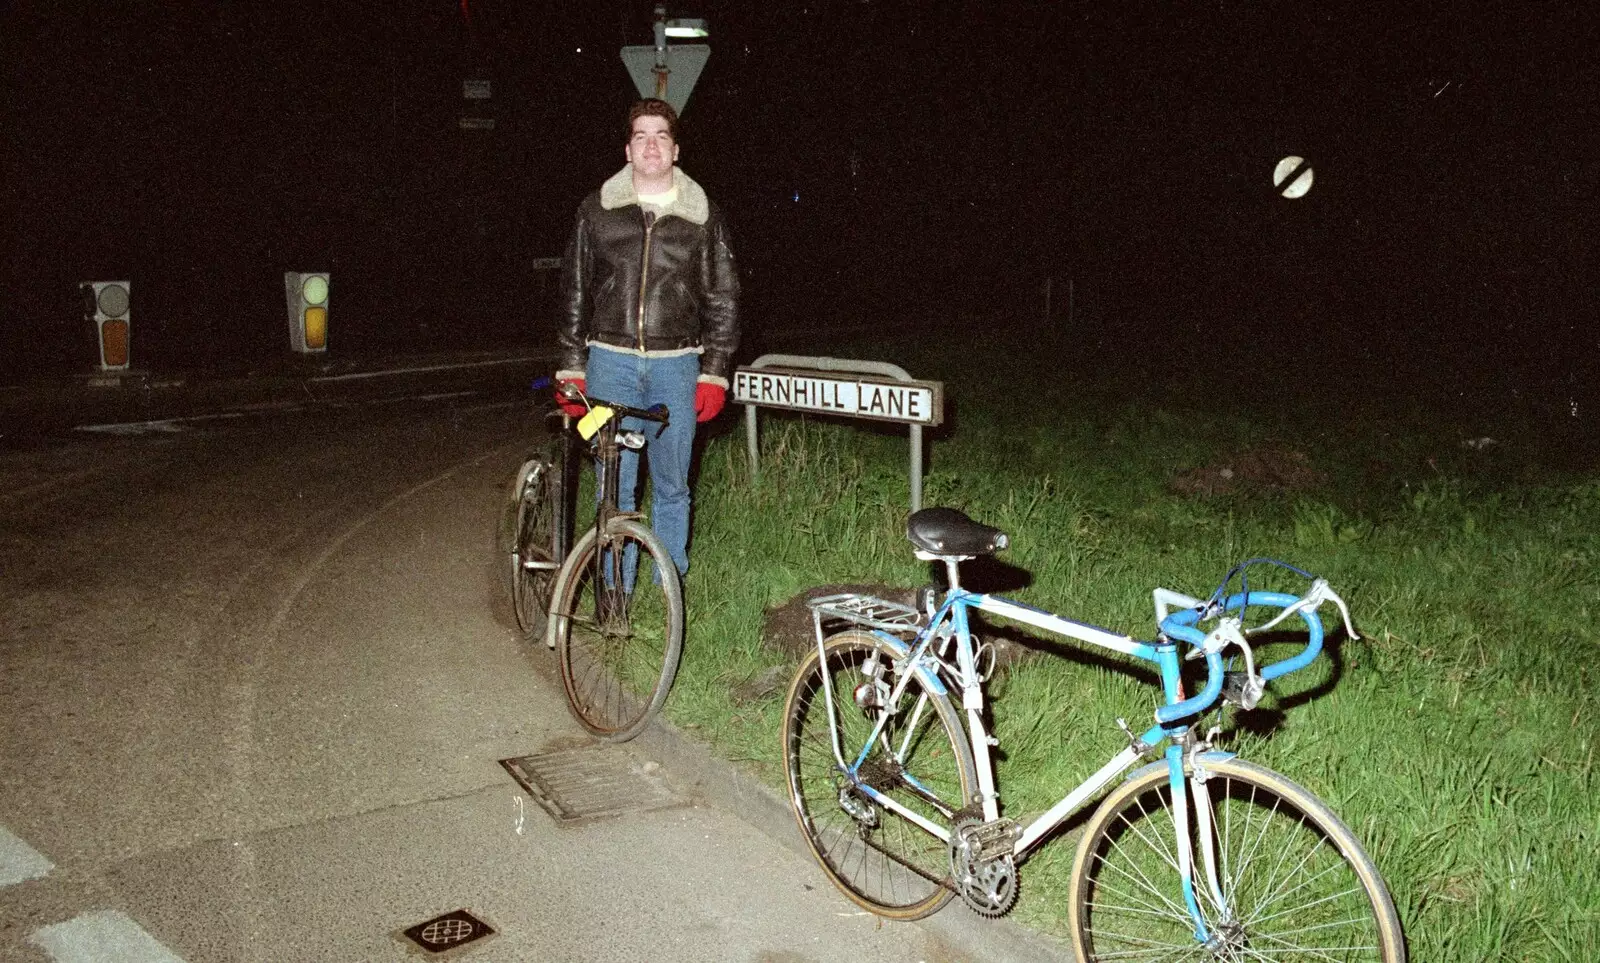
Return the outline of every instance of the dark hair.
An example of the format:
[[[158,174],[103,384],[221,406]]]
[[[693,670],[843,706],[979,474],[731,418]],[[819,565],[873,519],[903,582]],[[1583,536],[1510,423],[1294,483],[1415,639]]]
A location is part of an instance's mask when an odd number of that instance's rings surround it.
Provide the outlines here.
[[[669,134],[675,143],[679,140],[678,133],[678,116],[676,110],[666,101],[655,98],[648,98],[637,101],[629,111],[627,131],[627,138],[631,141],[635,121],[642,116],[659,116],[667,121]]]

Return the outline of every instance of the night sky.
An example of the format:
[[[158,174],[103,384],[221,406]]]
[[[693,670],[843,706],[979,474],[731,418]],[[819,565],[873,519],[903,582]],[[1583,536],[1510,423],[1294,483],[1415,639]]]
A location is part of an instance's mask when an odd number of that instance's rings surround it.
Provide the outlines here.
[[[712,56],[684,115],[681,163],[730,213],[745,281],[747,328],[1036,318],[1050,278],[1054,325],[1070,326],[1088,356],[1286,362],[1309,354],[1321,368],[1434,384],[1440,395],[1535,396],[1552,410],[1592,396],[1597,351],[1595,250],[1600,21],[1581,4],[1521,4],[1513,15],[1478,4],[1032,3],[829,0],[764,4],[712,0],[670,12],[710,18]],[[282,271],[332,269],[332,348],[347,352],[538,343],[549,291],[528,261],[560,254],[576,203],[623,163],[623,115],[635,95],[617,48],[650,42],[650,2],[470,2],[470,28],[458,2],[9,4],[0,16],[3,125],[0,375],[87,367],[94,360],[75,285],[86,279],[133,279],[135,363],[154,367],[273,359],[286,351]],[[466,77],[492,80],[494,131],[459,130]],[[1270,173],[1290,153],[1312,163],[1316,185],[1295,201],[1275,195]]]

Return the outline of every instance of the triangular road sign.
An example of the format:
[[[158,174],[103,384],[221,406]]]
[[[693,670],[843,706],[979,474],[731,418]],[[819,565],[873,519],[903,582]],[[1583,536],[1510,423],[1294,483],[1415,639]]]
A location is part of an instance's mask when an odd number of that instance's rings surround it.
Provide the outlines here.
[[[673,44],[666,47],[668,75],[666,92],[663,97],[679,114],[683,113],[689,96],[709,57],[710,47],[704,44]],[[621,57],[641,97],[648,98],[659,96],[656,70],[656,47],[648,45],[622,47]]]

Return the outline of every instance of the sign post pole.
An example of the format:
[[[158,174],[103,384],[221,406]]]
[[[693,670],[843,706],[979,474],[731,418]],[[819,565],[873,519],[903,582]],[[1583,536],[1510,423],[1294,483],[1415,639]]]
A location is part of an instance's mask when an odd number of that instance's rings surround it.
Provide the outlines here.
[[[914,380],[902,367],[884,362],[768,354],[734,371],[733,400],[745,405],[746,434],[752,477],[759,482],[760,475],[756,409],[761,406],[908,424],[910,440],[910,503],[912,513],[921,509],[923,455],[922,428],[942,424],[942,383]],[[856,377],[839,377],[842,372]]]
[[[621,51],[621,57],[641,98],[655,98],[667,101],[681,115],[684,111],[689,97],[710,55],[710,47],[703,43],[669,43],[669,38],[706,38],[710,33],[704,20],[691,18],[669,19],[664,4],[658,4],[654,10],[654,43],[647,45],[624,46]]]

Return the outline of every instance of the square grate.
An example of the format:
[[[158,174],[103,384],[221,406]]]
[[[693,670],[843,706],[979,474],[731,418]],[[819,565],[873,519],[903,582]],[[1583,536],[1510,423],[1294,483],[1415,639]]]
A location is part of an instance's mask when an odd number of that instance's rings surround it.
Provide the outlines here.
[[[626,751],[609,745],[597,745],[549,752],[499,761],[509,774],[561,825],[572,825],[599,818],[682,806],[687,802],[671,791],[656,774],[635,763]]]
[[[429,954],[439,954],[451,951],[492,935],[496,932],[491,926],[465,909],[458,909],[415,925],[403,931],[402,935]]]

